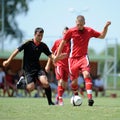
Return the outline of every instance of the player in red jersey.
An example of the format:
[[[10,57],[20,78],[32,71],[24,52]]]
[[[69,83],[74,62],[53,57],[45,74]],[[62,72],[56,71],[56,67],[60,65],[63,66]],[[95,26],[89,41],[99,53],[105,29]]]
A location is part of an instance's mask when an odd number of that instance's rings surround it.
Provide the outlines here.
[[[102,39],[105,38],[108,28],[108,26],[112,23],[109,21],[107,22],[104,27],[102,32],[98,32],[95,30],[89,27],[84,26],[85,24],[85,20],[84,16],[80,15],[78,15],[76,21],[76,25],[75,27],[68,30],[60,44],[58,50],[57,54],[58,56],[61,52],[63,48],[66,43],[66,42],[71,41],[71,50],[69,58],[70,77],[72,81],[71,86],[72,89],[74,94],[77,95],[78,95],[78,83],[77,85],[78,80],[77,79],[80,71],[82,73],[85,81],[86,91],[87,91],[88,103],[89,106],[93,106],[94,100],[92,98],[92,80],[90,74],[90,68],[88,56],[88,45],[90,38],[92,38],[93,37]],[[56,55],[55,62],[57,58],[57,56]]]
[[[64,58],[66,59],[60,60],[56,63],[54,64],[55,66],[55,70],[56,78],[58,81],[58,85],[57,92],[58,94],[56,98],[56,104],[61,105],[63,105],[63,100],[62,96],[64,92],[64,91],[66,88],[68,80],[69,69],[68,66],[68,58]],[[62,41],[62,37],[61,39],[59,39],[55,41],[53,46],[51,50],[52,50],[53,54],[55,54],[56,56],[57,50],[58,48],[61,41]],[[69,54],[70,50],[70,46],[69,41],[64,47],[62,51],[64,53],[65,53]],[[45,68],[47,72],[49,71],[51,63],[51,59],[48,59],[48,61]],[[68,28],[69,27],[65,27],[63,31],[63,35],[67,32]]]

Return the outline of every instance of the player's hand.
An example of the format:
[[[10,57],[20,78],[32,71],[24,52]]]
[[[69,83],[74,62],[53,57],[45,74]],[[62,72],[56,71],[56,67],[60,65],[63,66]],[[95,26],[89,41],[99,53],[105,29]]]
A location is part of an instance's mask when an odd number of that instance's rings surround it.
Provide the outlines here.
[[[56,56],[54,56],[53,63],[55,64],[57,61],[58,57]]]
[[[67,53],[62,53],[58,56],[55,56],[53,61],[54,63],[57,62],[57,61],[68,57]]]
[[[110,25],[111,25],[111,21],[107,21],[106,25],[104,26],[107,27]]]
[[[3,62],[3,66],[6,67],[10,64],[9,63],[7,60]]]
[[[62,53],[59,55],[59,59],[63,59],[68,57],[68,54],[66,53]]]

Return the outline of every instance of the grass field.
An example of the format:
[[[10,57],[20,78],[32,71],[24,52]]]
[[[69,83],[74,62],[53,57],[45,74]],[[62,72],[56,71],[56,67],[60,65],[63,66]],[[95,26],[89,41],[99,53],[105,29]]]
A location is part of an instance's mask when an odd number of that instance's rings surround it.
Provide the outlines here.
[[[73,107],[70,103],[70,98],[65,98],[64,101],[64,106],[49,106],[48,107],[46,98],[6,98],[8,97],[2,98],[1,96],[0,101],[0,120],[120,120],[120,97],[115,98],[107,97],[99,97],[94,99],[95,101],[95,103],[93,107],[89,107],[87,104],[87,99],[85,98],[83,98],[83,103],[81,106],[77,107]]]

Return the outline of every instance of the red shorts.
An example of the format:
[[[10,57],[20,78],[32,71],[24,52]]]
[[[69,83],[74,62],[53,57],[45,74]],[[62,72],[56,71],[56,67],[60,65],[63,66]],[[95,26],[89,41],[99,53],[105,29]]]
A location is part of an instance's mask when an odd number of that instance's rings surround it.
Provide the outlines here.
[[[78,78],[80,72],[81,74],[83,71],[87,71],[90,72],[90,66],[88,57],[86,54],[86,56],[74,58],[69,58],[68,63],[69,61],[69,69],[70,75],[70,79],[73,80],[77,78]]]
[[[68,67],[56,66],[55,71],[57,81],[58,80],[62,79],[63,81],[67,82],[68,81],[68,77],[69,71]]]

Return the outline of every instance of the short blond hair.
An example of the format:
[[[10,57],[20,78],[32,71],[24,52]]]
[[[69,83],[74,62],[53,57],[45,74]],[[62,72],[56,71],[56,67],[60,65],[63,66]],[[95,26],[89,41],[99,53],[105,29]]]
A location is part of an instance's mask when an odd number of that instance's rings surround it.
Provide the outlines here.
[[[85,17],[82,15],[78,15],[77,18],[77,20],[83,19],[81,20],[85,21]]]

